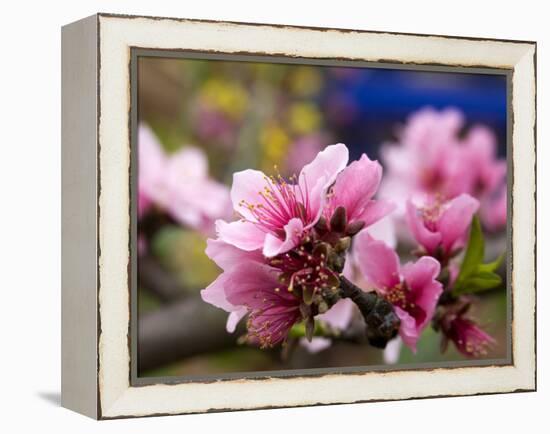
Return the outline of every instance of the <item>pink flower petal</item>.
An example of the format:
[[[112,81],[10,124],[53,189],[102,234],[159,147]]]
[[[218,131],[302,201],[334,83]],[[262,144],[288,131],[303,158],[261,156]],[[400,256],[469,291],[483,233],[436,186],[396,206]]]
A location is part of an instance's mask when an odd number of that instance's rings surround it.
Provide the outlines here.
[[[507,169],[507,162],[503,160],[498,161],[493,161],[486,165],[483,169],[481,176],[485,185],[485,193],[492,193],[497,189],[503,184],[505,184],[505,181]]]
[[[187,204],[176,201],[172,201],[166,209],[173,218],[179,223],[185,226],[195,229],[199,229],[202,225],[204,221],[203,216],[198,209],[191,207]]]
[[[207,288],[200,290],[201,297],[204,301],[224,310],[228,312],[231,312],[237,309],[237,307],[228,301],[225,292],[225,288],[229,281],[230,277],[230,272],[222,272]]]
[[[429,324],[433,317],[436,309],[439,298],[443,291],[443,288],[441,283],[437,281],[432,281],[431,283],[427,284],[418,295],[417,293],[416,304],[424,310],[425,314],[425,319],[422,321],[417,323],[417,327],[420,332]]]
[[[387,364],[394,364],[398,362],[401,353],[402,341],[400,337],[396,337],[388,342],[386,348],[384,349],[383,356],[384,362]]]
[[[326,201],[326,194],[328,189],[335,181],[337,176],[347,165],[349,154],[347,147],[341,143],[339,144],[327,146],[323,151],[319,152],[314,160],[310,163],[304,166],[299,176],[298,182],[301,189],[308,194],[310,207],[316,217],[313,222],[316,223],[322,213],[322,209]]]
[[[362,220],[365,224],[366,227],[370,226],[391,213],[396,209],[396,205],[394,203],[383,200],[370,200],[363,209],[361,213],[355,218],[358,220]]]
[[[398,146],[397,144],[387,143],[382,146],[380,150],[381,159],[384,162],[385,168],[389,168],[391,172],[392,178],[395,176],[399,178],[413,176],[415,168],[411,164],[411,151],[404,146]],[[401,185],[402,184],[402,180],[397,179]]]
[[[496,153],[497,143],[497,139],[493,131],[486,127],[481,125],[474,125],[469,131],[465,139],[465,146],[469,148],[475,158],[471,161],[476,162],[489,161],[494,159]]]
[[[407,282],[409,288],[414,291],[420,291],[428,284],[434,280],[439,275],[440,269],[440,263],[435,259],[425,255],[413,263],[407,263],[402,267],[401,272],[404,278]]]
[[[195,180],[202,180],[208,178],[208,160],[203,150],[189,146],[183,148],[177,152],[170,156],[168,163],[168,176],[173,176],[178,180],[184,182],[191,182]]]
[[[240,249],[219,239],[208,239],[205,254],[211,259],[223,270],[228,270],[244,261],[249,261],[260,262],[263,260],[263,256],[259,250],[252,251],[248,251]]]
[[[404,310],[397,306],[394,306],[395,313],[399,318],[401,322],[399,332],[399,334],[404,344],[410,348],[416,354],[416,345],[419,338],[419,332],[418,332],[415,319]]]
[[[266,234],[263,250],[263,255],[269,258],[288,251],[295,247],[299,244],[304,228],[302,221],[298,218],[292,218],[284,227],[285,239],[283,240],[271,234]]]
[[[219,238],[221,240],[243,250],[250,251],[256,250],[262,248],[264,243],[265,233],[256,227],[256,225],[250,222],[240,220],[229,223],[219,219],[216,223],[216,231]]]
[[[440,296],[443,291],[442,284],[435,280],[440,271],[440,263],[433,258],[425,256],[414,263],[409,263],[402,267],[402,273],[409,289],[412,293],[415,305],[419,307],[424,311],[425,315],[422,321],[416,324],[417,330],[419,334],[431,320],[434,314]]]
[[[227,187],[222,184],[209,179],[206,179],[186,184],[182,182],[176,184],[168,185],[171,193],[170,198],[165,205],[166,210],[171,214],[173,218],[183,224],[199,230],[204,230],[209,233],[214,229],[214,221],[219,218],[225,218],[230,217],[230,208],[229,191]]]
[[[365,231],[361,231],[355,238],[355,248],[354,252],[359,267],[366,279],[378,289],[382,291],[391,288],[400,283],[399,268],[399,260],[396,253],[383,242],[375,240]]]
[[[340,205],[346,208],[348,218],[351,222],[360,219],[365,213],[365,209],[378,189],[382,175],[382,168],[378,162],[370,160],[365,153],[359,160],[353,162],[340,173],[336,179],[333,190],[334,193],[330,200],[330,205],[333,210]]]
[[[232,269],[225,283],[225,293],[228,301],[235,306],[245,306],[249,309],[264,308],[268,297],[270,301],[276,300],[282,303],[273,303],[275,307],[280,306],[283,312],[287,306],[287,301],[296,301],[298,299],[286,291],[276,292],[275,288],[279,287],[276,270],[266,265],[252,262],[248,263],[246,262],[238,265]]]
[[[441,234],[437,232],[432,232],[425,227],[423,218],[420,214],[420,212],[410,199],[407,203],[407,212],[406,217],[408,226],[417,242],[425,248],[428,253],[434,253],[441,241]]]
[[[481,209],[481,217],[484,224],[490,231],[496,231],[505,228],[507,220],[507,188],[502,188],[495,198],[491,198],[485,201]]]
[[[247,309],[243,307],[230,313],[227,320],[226,327],[227,332],[232,333],[235,331],[236,327],[240,321],[247,313]]]
[[[248,308],[253,308],[261,305],[265,297],[265,291],[272,293],[274,288],[278,283],[273,269],[263,264],[252,262],[251,263],[241,262],[240,264],[220,274],[216,280],[205,289],[201,290],[201,296],[204,301],[231,313],[227,320],[226,328],[228,332],[233,332],[239,322],[248,312]],[[288,297],[292,297],[290,294],[284,294]],[[281,311],[284,313],[284,307]]]
[[[454,246],[456,242],[464,237],[474,215],[479,207],[479,201],[476,199],[466,194],[463,194],[450,201],[448,207],[441,216],[438,223],[438,228],[441,235],[441,240],[442,246],[445,251],[450,252]]]
[[[151,199],[156,200],[156,193],[163,176],[167,162],[167,158],[161,145],[151,129],[142,123],[138,129],[138,137],[139,157],[138,161],[139,169],[138,189],[140,194],[144,194]]]
[[[230,195],[234,210],[240,214],[245,218],[249,220],[255,220],[254,216],[248,208],[247,205],[256,205],[264,202],[260,192],[262,192],[267,184],[266,176],[263,172],[255,170],[248,169],[234,174]]]
[[[395,224],[394,219],[392,215],[387,215],[387,216],[378,221],[372,225],[365,229],[371,236],[371,237],[375,239],[383,242],[390,247],[395,249],[397,242],[397,238]]]

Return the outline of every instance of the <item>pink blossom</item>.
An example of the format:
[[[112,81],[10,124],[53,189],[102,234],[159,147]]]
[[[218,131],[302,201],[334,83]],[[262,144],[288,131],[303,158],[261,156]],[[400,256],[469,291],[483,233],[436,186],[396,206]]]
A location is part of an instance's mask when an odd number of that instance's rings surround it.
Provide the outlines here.
[[[496,343],[495,339],[479,327],[473,319],[467,317],[466,314],[470,306],[469,301],[465,304],[460,304],[447,310],[438,323],[443,335],[443,348],[445,349],[449,340],[453,342],[458,350],[467,357],[478,357],[487,354],[488,349]]]
[[[226,293],[226,286],[232,275],[235,269],[238,265],[252,262],[260,264],[264,262],[263,257],[259,251],[245,251],[219,240],[208,239],[205,253],[211,259],[223,270],[223,273],[205,289],[201,290],[201,296],[204,301],[224,310],[230,313],[227,323],[227,332],[233,332],[238,322],[246,315],[247,311],[246,306],[234,305],[228,301]]]
[[[260,250],[248,251],[240,249],[219,239],[215,240],[210,239],[207,243],[206,253],[223,271],[213,283],[200,292],[203,300],[230,313],[227,324],[227,330],[232,333],[240,319],[247,315],[248,340],[264,347],[275,345],[284,339],[292,326],[303,318],[300,308],[303,299],[293,291],[294,287],[300,286],[300,292],[313,291],[313,287],[321,285],[319,276],[323,275],[327,276],[327,285],[333,285],[337,280],[337,273],[327,268],[323,254],[305,252],[300,249],[280,255],[272,259],[266,259]],[[340,300],[325,313],[316,317],[338,331],[347,327],[352,316],[353,304],[348,300]],[[317,340],[310,349],[316,349]],[[313,311],[310,315],[315,315],[318,311]],[[262,321],[267,322],[262,327]]]
[[[202,299],[231,313],[227,325],[228,331],[234,331],[237,322],[248,313],[247,325],[249,342],[257,344],[264,348],[273,346],[285,339],[291,327],[301,319],[300,300],[291,293],[279,282],[277,270],[263,263],[255,261],[250,258],[238,258],[242,251],[226,244],[223,248],[234,249],[233,253],[221,254],[224,258],[221,263],[225,262],[226,269],[209,287],[201,291]]]
[[[437,194],[449,197],[468,191],[470,187],[470,176],[468,172],[467,162],[462,158],[457,135],[463,121],[461,114],[457,110],[449,109],[439,112],[432,109],[423,109],[413,114],[401,132],[399,142],[384,145],[381,151],[383,160],[388,172],[381,191],[383,197],[390,197],[401,202],[412,196],[428,194]]]
[[[367,232],[360,232],[356,238],[356,258],[359,268],[368,282],[383,296],[394,305],[395,312],[401,321],[399,333],[404,343],[414,351],[416,351],[416,344],[422,332],[433,316],[439,297],[442,292],[442,284],[436,280],[440,270],[440,263],[432,257],[425,256],[412,263],[408,263],[401,267],[396,252],[381,241],[374,240]]]
[[[379,221],[374,224],[362,230],[361,233],[368,233],[370,237],[376,240],[384,242],[387,246],[395,249],[397,245],[397,239],[395,227],[395,220],[391,214],[379,220]],[[358,270],[357,255],[356,251],[359,243],[353,241],[351,248],[347,253],[344,268],[341,274],[351,282],[360,287],[364,287],[367,282],[365,282],[364,277]]]
[[[372,239],[384,242],[389,247],[395,249],[397,245],[397,239],[395,227],[395,220],[391,214],[390,214],[380,220],[362,231],[368,233]],[[358,271],[357,256],[356,252],[358,243],[353,241],[351,249],[347,252],[345,264],[342,275],[357,286],[362,287],[365,285],[364,278]]]
[[[230,313],[227,328],[232,332],[240,319],[247,315],[248,339],[264,347],[283,341],[294,323],[305,320],[310,334],[314,317],[337,330],[346,329],[351,319],[354,304],[348,300],[341,300],[331,307],[340,284],[340,273],[350,273],[351,261],[344,261],[351,239],[362,227],[372,225],[390,212],[393,207],[386,202],[373,200],[381,178],[381,166],[365,155],[347,168],[348,151],[345,145],[340,144],[327,147],[302,169],[299,176],[286,180],[280,176],[268,177],[259,171],[245,170],[234,175],[231,197],[234,209],[242,218],[233,222],[218,220],[216,224],[218,239],[208,241],[207,254],[224,272],[200,294],[204,300]],[[342,231],[335,230],[334,215],[343,214]],[[326,348],[326,342],[316,339],[310,349]],[[348,230],[348,226],[359,222],[361,227]],[[383,226],[381,232],[394,233]]]
[[[241,216],[240,220],[230,223],[220,220],[216,226],[218,237],[222,240],[244,250],[262,249],[265,257],[272,257],[290,250],[298,245],[305,231],[314,226],[320,218],[327,199],[327,190],[334,182],[338,173],[344,169],[348,160],[348,150],[344,144],[336,144],[328,147],[317,155],[315,159],[303,168],[298,178],[294,177],[288,181],[279,176],[269,177],[257,170],[246,170],[234,174],[231,195],[234,210]]]
[[[384,145],[381,152],[383,161],[387,170],[387,174],[381,187],[381,196],[391,198],[401,204],[410,197],[414,200],[428,196],[437,196],[447,201],[465,193],[480,200],[482,209],[490,205],[491,201],[505,183],[506,173],[506,161],[497,157],[497,142],[494,133],[488,128],[481,126],[473,126],[462,139],[459,134],[464,124],[464,119],[459,111],[452,109],[437,111],[429,108],[418,111],[411,116],[400,133],[398,142]],[[483,223],[489,224],[484,215],[482,215]]]
[[[506,226],[507,218],[507,191],[504,186],[495,196],[490,198],[484,202],[481,211],[481,216],[484,223],[488,230],[493,231],[498,231]]]
[[[506,161],[497,157],[497,142],[493,132],[482,126],[477,126],[471,129],[465,140],[465,148],[468,154],[471,178],[471,194],[481,199],[481,210],[480,214],[482,221],[487,229],[494,231],[500,230],[506,226],[507,214]]]
[[[366,227],[370,226],[394,210],[394,204],[383,200],[374,200],[373,198],[379,187],[382,176],[382,168],[378,162],[370,160],[366,154],[363,154],[359,160],[353,162],[342,171],[337,177],[334,185],[331,189],[325,215],[328,221],[335,210],[341,206],[346,210],[347,220],[349,224],[360,222]]]
[[[226,293],[228,301],[234,305],[238,305],[246,307],[248,311],[247,327],[249,341],[257,343],[262,347],[270,347],[284,340],[292,326],[302,318],[300,310],[300,300],[291,293],[277,281],[277,273],[269,267],[259,264],[249,264],[243,263],[234,268],[226,284]]]
[[[465,193],[449,201],[444,201],[428,198],[424,204],[418,205],[411,200],[407,201],[407,222],[411,232],[416,240],[423,248],[427,254],[443,259],[448,259],[458,248],[462,247],[473,216],[479,207],[479,201]]]
[[[504,185],[506,174],[506,161],[502,159],[498,159],[496,154],[497,148],[496,138],[493,132],[487,128],[482,126],[474,126],[468,133],[464,141],[464,146],[467,162],[471,176],[471,187],[469,192],[476,197],[481,198],[485,198]]]
[[[226,216],[229,202],[229,191],[224,185],[213,180],[208,175],[208,162],[206,156],[202,150],[192,147],[186,147],[172,155],[166,155],[152,131],[144,125],[140,125],[138,141],[139,147],[138,212],[140,216],[153,204],[163,209],[179,222],[192,228],[209,232],[215,219]]]

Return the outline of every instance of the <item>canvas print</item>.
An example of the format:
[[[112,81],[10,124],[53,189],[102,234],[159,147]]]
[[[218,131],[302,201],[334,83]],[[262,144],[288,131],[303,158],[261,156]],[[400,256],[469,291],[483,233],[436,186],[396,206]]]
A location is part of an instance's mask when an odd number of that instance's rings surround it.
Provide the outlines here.
[[[138,57],[136,142],[137,162],[135,249],[137,260],[137,366],[138,378],[190,379],[292,372],[351,368],[402,369],[458,363],[495,363],[510,356],[510,302],[507,273],[509,247],[507,170],[508,90],[507,75],[487,72],[434,71],[362,65],[324,65],[231,59],[150,56]]]

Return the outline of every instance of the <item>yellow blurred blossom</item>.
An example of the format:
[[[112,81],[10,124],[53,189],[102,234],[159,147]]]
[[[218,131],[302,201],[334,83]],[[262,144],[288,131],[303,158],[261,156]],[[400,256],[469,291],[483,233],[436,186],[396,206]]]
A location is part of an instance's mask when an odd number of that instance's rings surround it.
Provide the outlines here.
[[[319,92],[322,85],[322,76],[316,68],[312,67],[296,67],[290,76],[290,89],[295,95],[302,96],[310,96]]]
[[[318,109],[314,104],[307,102],[300,102],[292,105],[289,110],[288,115],[288,119],[291,129],[298,134],[306,134],[316,130],[319,128],[321,121],[321,115]]]
[[[262,150],[263,158],[261,164],[261,168],[264,170],[271,170],[274,164],[279,164],[284,158],[287,153],[290,142],[290,139],[287,133],[278,124],[272,124],[265,127],[260,133],[260,143]]]
[[[201,97],[211,105],[225,113],[231,118],[236,120],[241,118],[248,106],[248,96],[246,91],[241,84],[231,81],[214,78],[206,81],[201,90]]]

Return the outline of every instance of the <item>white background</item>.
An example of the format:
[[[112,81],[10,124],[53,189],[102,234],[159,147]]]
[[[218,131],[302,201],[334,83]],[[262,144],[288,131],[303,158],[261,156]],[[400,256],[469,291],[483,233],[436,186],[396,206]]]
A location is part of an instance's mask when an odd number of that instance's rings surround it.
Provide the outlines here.
[[[1,32],[2,58],[0,70],[0,186],[2,210],[0,217],[1,266],[0,349],[0,429],[3,433],[54,431],[78,433],[106,432],[208,432],[216,430],[246,432],[345,432],[372,433],[415,432],[466,433],[548,432],[550,399],[549,360],[548,342],[550,318],[548,259],[550,255],[548,188],[550,180],[548,140],[550,52],[548,14],[542,1],[518,1],[508,4],[503,1],[361,1],[313,2],[287,1],[255,2],[203,0],[196,2],[149,0],[56,2],[3,2]],[[538,392],[534,393],[272,410],[96,422],[59,407],[60,369],[60,26],[99,11],[134,14],[270,23],[530,40],[538,41],[538,320]]]

